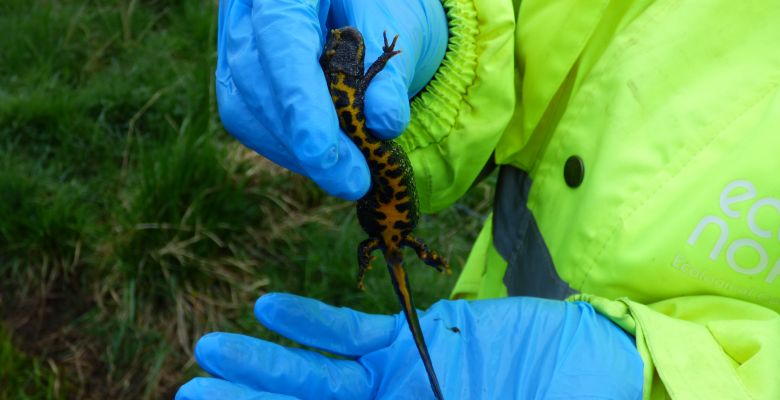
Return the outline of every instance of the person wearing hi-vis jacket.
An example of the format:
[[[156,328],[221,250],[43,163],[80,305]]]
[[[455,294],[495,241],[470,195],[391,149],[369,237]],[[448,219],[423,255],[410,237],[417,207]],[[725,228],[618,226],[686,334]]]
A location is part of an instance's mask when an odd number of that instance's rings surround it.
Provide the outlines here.
[[[350,25],[364,32],[368,64],[381,52],[383,31],[399,35],[397,47],[402,50],[368,88],[365,101],[367,125],[377,136],[396,139],[410,155],[423,212],[435,212],[452,204],[494,164],[499,169],[493,211],[477,239],[449,300],[441,300],[421,314],[422,328],[446,399],[780,399],[780,12],[780,2],[683,1],[464,0],[220,0],[217,93],[221,118],[228,132],[261,155],[312,180],[330,194],[354,201],[367,192],[370,182],[365,160],[341,130],[318,61],[330,29]],[[195,350],[197,361],[212,377],[196,378],[180,387],[177,399],[297,399],[433,398],[427,378],[402,316],[370,315],[296,296],[272,293],[259,298],[254,311],[263,325],[299,343],[343,357],[334,358],[312,350],[293,349],[238,334],[213,332],[200,339]]]

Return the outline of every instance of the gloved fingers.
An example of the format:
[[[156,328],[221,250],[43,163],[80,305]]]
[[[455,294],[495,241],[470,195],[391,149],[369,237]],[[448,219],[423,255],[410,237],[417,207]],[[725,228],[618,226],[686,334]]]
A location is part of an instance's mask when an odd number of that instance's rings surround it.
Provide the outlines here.
[[[281,128],[277,122],[278,107],[275,102],[268,76],[262,68],[254,41],[251,15],[252,6],[249,0],[233,0],[224,2],[229,6],[221,6],[221,12],[220,19],[224,21],[224,26],[220,28],[219,37],[218,60],[216,74],[217,82],[227,89],[226,93],[239,97],[262,126],[268,127],[266,132],[276,134],[270,131]],[[220,109],[224,105],[220,102]]]
[[[323,2],[292,0],[254,0],[252,10],[252,24],[259,58],[278,106],[276,117],[282,121],[282,131],[278,133],[279,140],[285,141],[307,174],[328,192],[353,200],[363,195],[369,186],[367,166],[356,146],[346,139],[339,127],[338,120],[319,61],[325,39],[322,26],[327,15],[327,1]]]
[[[363,197],[370,187],[370,175],[367,163],[365,158],[347,136],[339,131],[335,148],[338,152],[338,163],[326,169],[312,168],[305,168],[308,176],[324,190],[328,193],[346,200],[355,201]]]
[[[447,18],[441,0],[421,0],[420,3],[424,11],[416,14],[422,19],[420,25],[426,29],[423,43],[421,43],[415,60],[416,63],[414,68],[415,72],[409,85],[409,91],[410,95],[415,95],[427,85],[441,65],[446,52],[449,39],[449,34]]]
[[[365,159],[359,152],[349,151],[355,148],[345,135],[338,135],[339,162],[329,169],[325,170],[311,170],[307,171],[289,154],[288,149],[276,136],[267,131],[266,126],[260,123],[249,110],[241,97],[230,90],[231,81],[225,82],[217,81],[217,94],[220,104],[219,112],[225,128],[244,145],[254,150],[275,163],[297,173],[308,176],[330,194],[350,200],[356,200],[362,196],[370,182],[370,177]]]
[[[218,38],[218,58],[216,72],[216,92],[221,120],[227,131],[245,145],[274,162],[297,173],[304,173],[303,169],[291,155],[286,143],[279,141],[271,131],[274,125],[268,113],[273,113],[275,108],[268,90],[268,85],[258,84],[266,81],[266,77],[262,70],[252,45],[251,4],[246,0],[227,0],[220,3]]]
[[[340,399],[364,399],[371,396],[373,383],[368,371],[355,361],[331,359],[321,354],[307,350],[286,348],[277,344],[246,336],[226,333],[213,333],[204,336],[198,342],[195,349],[195,356],[200,366],[212,375],[253,389],[287,395],[303,399],[335,398]]]
[[[182,386],[176,393],[175,400],[295,400],[296,398],[290,396],[272,393],[256,391],[247,387],[220,379],[199,377],[191,380]]]
[[[402,77],[392,71],[397,69],[389,67],[398,57],[402,57],[404,53],[402,53],[391,59],[384,71],[380,72],[367,89],[365,103],[366,126],[376,135],[382,139],[392,139],[400,135],[407,127],[410,121],[410,104],[408,99],[407,88]]]
[[[228,131],[254,150],[282,166],[309,177],[329,194],[351,200],[359,199],[368,189],[370,182],[366,163],[359,151],[339,129],[333,106],[317,61],[319,51],[310,47],[302,48],[295,40],[306,42],[291,22],[285,29],[283,21],[265,20],[258,9],[279,8],[278,12],[294,20],[300,14],[299,9],[307,9],[308,5],[290,0],[257,1],[253,4],[251,0],[233,0],[221,5],[219,40],[220,44],[217,74],[220,113]],[[316,31],[309,34],[316,47],[320,47],[320,34]],[[315,69],[304,71],[298,65],[311,65]]]
[[[407,25],[395,23],[396,19],[388,17],[388,23],[383,24],[355,22],[363,32],[366,48],[366,70],[383,52],[385,34],[389,44],[396,40],[393,50],[401,52],[389,60],[382,71],[378,73],[367,89],[365,101],[366,105],[366,119],[368,128],[384,139],[390,139],[398,136],[406,129],[410,120],[410,105],[409,98],[413,93],[410,88],[415,72],[415,65],[418,59],[420,49],[422,33],[416,25],[412,24]]]
[[[241,96],[236,91],[232,79],[218,80],[216,93],[220,105],[219,109],[220,117],[226,130],[242,143],[275,163],[295,172],[309,177],[329,194],[349,200],[356,200],[363,196],[370,183],[370,175],[364,158],[344,134],[340,134],[338,138],[339,161],[329,169],[313,169],[305,170],[290,153],[286,144],[279,140],[277,136],[268,131],[267,127],[255,118],[255,113],[251,112]]]
[[[303,170],[297,162],[291,158],[287,149],[266,127],[257,120],[237,91],[229,74],[216,82],[216,95],[218,100],[220,117],[226,130],[243,144],[277,164],[299,174],[304,174]]]
[[[384,348],[390,345],[404,326],[404,322],[400,316],[373,315],[355,311],[347,308],[337,308],[312,299],[283,293],[270,293],[258,299],[255,305],[255,317],[266,327],[296,342],[335,354],[356,357]]]

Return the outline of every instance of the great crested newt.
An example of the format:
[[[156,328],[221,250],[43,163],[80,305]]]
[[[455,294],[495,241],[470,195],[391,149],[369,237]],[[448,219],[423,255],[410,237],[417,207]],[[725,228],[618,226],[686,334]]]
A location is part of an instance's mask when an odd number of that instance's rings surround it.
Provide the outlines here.
[[[395,289],[436,398],[442,400],[443,396],[423,336],[403,262],[402,247],[412,248],[423,262],[439,271],[450,271],[447,262],[437,252],[430,250],[424,242],[411,234],[421,216],[414,181],[413,171],[408,156],[398,144],[391,140],[381,140],[371,133],[365,125],[364,104],[365,94],[370,82],[385,66],[392,57],[400,53],[395,47],[398,36],[389,44],[385,33],[383,52],[364,73],[365,44],[361,33],[356,28],[346,27],[331,31],[320,61],[339,120],[340,125],[367,160],[371,178],[370,190],[357,203],[357,214],[360,225],[369,237],[358,245],[358,288],[362,289],[364,276],[374,257],[370,254],[376,250],[382,250]]]

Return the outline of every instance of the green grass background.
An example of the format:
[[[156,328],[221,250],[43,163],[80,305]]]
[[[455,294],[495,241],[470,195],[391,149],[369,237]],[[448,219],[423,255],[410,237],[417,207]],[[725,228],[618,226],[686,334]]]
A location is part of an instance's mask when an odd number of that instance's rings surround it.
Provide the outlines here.
[[[0,196],[0,399],[146,399],[171,398],[179,384],[202,373],[192,359],[193,344],[203,333],[216,330],[235,331],[292,344],[261,328],[252,317],[253,300],[270,290],[292,292],[369,312],[393,313],[400,310],[381,264],[368,274],[365,293],[355,290],[355,247],[362,238],[351,204],[328,196],[305,179],[285,171],[240,146],[223,131],[216,112],[213,71],[215,62],[216,2],[199,0],[104,0],[76,1],[4,0],[0,2]],[[447,278],[411,262],[411,278],[418,307],[423,308],[448,295],[490,204],[490,184],[480,184],[451,209],[422,219],[418,234],[450,258],[456,273]]]

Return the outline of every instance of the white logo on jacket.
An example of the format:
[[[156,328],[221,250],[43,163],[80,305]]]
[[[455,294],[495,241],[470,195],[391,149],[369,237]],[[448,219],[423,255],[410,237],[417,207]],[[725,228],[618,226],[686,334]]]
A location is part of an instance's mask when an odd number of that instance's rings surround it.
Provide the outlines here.
[[[771,285],[780,275],[780,258],[774,261],[771,268],[769,259],[766,249],[754,238],[771,238],[773,243],[780,245],[780,229],[773,231],[761,226],[756,219],[757,212],[764,208],[773,208],[780,216],[780,199],[769,197],[757,199],[755,187],[751,182],[744,180],[738,180],[728,184],[720,194],[720,208],[727,217],[734,219],[741,218],[743,213],[733,208],[734,204],[751,201],[751,206],[746,215],[748,225],[754,237],[731,238],[729,227],[723,217],[710,215],[703,217],[688,239],[688,244],[692,246],[696,244],[705,228],[712,226],[718,227],[720,234],[709,254],[710,259],[715,260],[723,256],[723,249],[727,246],[725,254],[726,260],[731,269],[741,274],[754,276],[769,271],[763,281]],[[744,248],[752,250],[758,257],[758,261],[753,265],[740,265],[735,258],[736,251]]]

